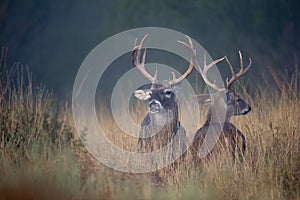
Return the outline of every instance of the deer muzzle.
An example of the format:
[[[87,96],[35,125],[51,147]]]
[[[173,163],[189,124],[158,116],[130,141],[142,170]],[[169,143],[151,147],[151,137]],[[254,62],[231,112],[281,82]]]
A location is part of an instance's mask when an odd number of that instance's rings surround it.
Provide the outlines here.
[[[155,113],[159,113],[162,107],[161,103],[159,101],[152,99],[149,103],[149,112],[154,114]]]

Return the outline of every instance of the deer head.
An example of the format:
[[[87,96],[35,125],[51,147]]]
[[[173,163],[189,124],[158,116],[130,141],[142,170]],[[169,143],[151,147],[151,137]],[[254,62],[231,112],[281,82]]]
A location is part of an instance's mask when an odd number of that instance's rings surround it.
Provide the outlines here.
[[[243,60],[241,52],[239,50],[240,64],[240,71],[237,73],[235,73],[232,66],[230,62],[226,56],[219,59],[215,61],[210,65],[206,65],[206,54],[204,54],[204,63],[203,70],[200,66],[198,62],[195,63],[206,84],[211,87],[217,91],[215,94],[210,95],[202,94],[197,96],[199,102],[203,104],[204,102],[205,104],[210,103],[211,107],[220,108],[225,108],[226,112],[226,117],[225,122],[229,122],[231,116],[236,115],[244,115],[248,113],[251,109],[250,105],[248,104],[234,92],[231,88],[232,84],[246,73],[250,69],[252,62],[249,57],[249,64],[245,69],[243,65]],[[209,69],[215,64],[225,59],[229,66],[232,75],[230,79],[226,77],[225,87],[221,88],[217,85],[215,81],[213,83],[209,81],[206,74]],[[207,120],[212,120],[210,111],[208,114]]]
[[[168,113],[168,111],[172,111],[172,115],[177,114],[177,110],[176,89],[178,88],[178,84],[184,80],[192,71],[195,63],[195,51],[191,39],[187,36],[186,36],[188,40],[189,44],[181,41],[177,41],[187,47],[191,53],[191,57],[189,66],[187,70],[184,74],[177,78],[176,77],[174,72],[172,72],[172,79],[168,80],[158,81],[157,76],[158,71],[156,69],[154,76],[150,75],[146,70],[144,65],[146,58],[146,49],[143,54],[142,59],[140,59],[142,46],[144,42],[148,35],[145,35],[138,46],[137,43],[137,38],[135,41],[135,45],[132,51],[131,55],[131,59],[134,66],[141,72],[143,76],[149,80],[152,84],[150,89],[141,90],[137,90],[133,93],[135,97],[142,101],[149,101],[149,105],[148,109],[150,114],[161,114]]]

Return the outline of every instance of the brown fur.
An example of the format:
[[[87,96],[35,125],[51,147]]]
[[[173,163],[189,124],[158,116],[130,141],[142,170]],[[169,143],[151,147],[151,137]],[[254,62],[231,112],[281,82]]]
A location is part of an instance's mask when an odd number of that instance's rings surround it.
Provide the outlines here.
[[[211,150],[211,152],[202,152],[201,157],[204,156],[203,153],[208,153],[208,157],[212,157],[209,155],[215,154],[218,152],[226,151],[230,153],[234,162],[236,159],[236,154],[237,152],[241,161],[246,150],[246,141],[245,137],[240,130],[235,127],[230,121],[230,120],[233,115],[237,116],[246,114],[251,111],[251,107],[243,100],[231,90],[225,90],[216,93],[210,97],[211,96],[205,95],[201,95],[201,102],[213,99],[210,103],[210,106],[205,124],[196,132],[193,142],[192,147],[192,154],[194,162],[198,162],[201,158],[199,158],[199,154],[201,150],[201,146],[204,145],[203,148],[205,148],[205,138],[207,134],[209,127],[212,126],[212,131],[208,134],[215,134],[217,138],[217,144]],[[222,124],[221,122],[224,120],[226,121]],[[223,115],[225,119],[222,119]]]
[[[233,161],[235,161],[236,155],[237,152],[238,154],[240,159],[243,159],[243,155],[245,154],[246,146],[246,142],[245,137],[241,132],[240,130],[235,127],[232,123],[226,122],[225,122],[219,139],[217,144],[213,147],[212,151],[209,153],[208,157],[211,157],[211,155],[218,153],[221,151],[224,151],[224,149],[228,149],[232,156]],[[201,148],[201,145],[205,143],[205,138],[208,129],[211,124],[210,123],[206,123],[205,125],[196,132],[192,145],[192,155],[194,162],[199,163],[200,159],[198,155]],[[213,124],[213,126],[220,126],[220,124]],[[228,142],[225,141],[227,140]]]

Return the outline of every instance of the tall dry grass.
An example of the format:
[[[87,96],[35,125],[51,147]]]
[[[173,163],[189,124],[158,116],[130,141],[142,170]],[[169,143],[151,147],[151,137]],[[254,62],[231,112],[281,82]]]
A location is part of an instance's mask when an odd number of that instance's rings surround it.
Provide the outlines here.
[[[0,141],[1,145],[0,154],[0,199],[18,199],[23,198],[54,199],[300,199],[300,133],[299,94],[296,87],[299,77],[295,77],[289,82],[285,82],[277,93],[270,89],[257,87],[256,92],[250,96],[242,89],[239,93],[244,94],[245,98],[252,106],[253,110],[247,116],[233,117],[232,122],[247,136],[247,147],[244,163],[232,163],[230,157],[224,156],[210,163],[205,163],[200,166],[194,166],[188,156],[186,160],[177,173],[159,173],[164,180],[163,184],[154,184],[150,174],[133,174],[118,172],[99,164],[83,147],[80,141],[76,139],[70,116],[71,113],[67,105],[64,109],[59,108],[51,93],[42,86],[33,84],[32,75],[19,64],[15,63],[12,68],[7,66],[5,60],[5,50],[1,58],[0,105]],[[105,129],[109,131],[109,138],[122,148],[131,149],[136,140],[122,134],[110,117],[106,117]],[[133,109],[133,117],[138,121],[144,116]],[[100,117],[105,117],[108,112],[101,112]],[[204,114],[200,120],[204,121]]]

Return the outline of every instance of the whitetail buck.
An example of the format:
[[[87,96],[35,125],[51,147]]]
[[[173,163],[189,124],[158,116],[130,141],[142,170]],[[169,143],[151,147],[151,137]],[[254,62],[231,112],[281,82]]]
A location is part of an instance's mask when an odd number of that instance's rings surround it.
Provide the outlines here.
[[[213,153],[218,150],[222,151],[227,148],[231,154],[234,162],[236,150],[241,160],[246,150],[246,142],[245,137],[240,130],[235,127],[230,121],[231,117],[237,115],[244,115],[251,111],[251,107],[232,90],[231,87],[233,83],[247,72],[251,66],[252,62],[249,57],[250,62],[246,68],[243,67],[243,62],[241,52],[239,52],[240,60],[240,71],[236,74],[233,69],[233,68],[226,56],[212,63],[215,64],[225,59],[226,59],[231,71],[232,76],[230,80],[227,77],[225,89],[218,87],[216,83],[210,82],[207,77],[207,71],[214,65],[206,65],[206,56],[204,56],[204,66],[202,70],[198,62],[196,65],[206,84],[216,90],[217,92],[211,95],[202,94],[198,96],[198,101],[202,103],[209,103],[210,105],[205,124],[196,132],[191,149],[192,149],[193,160],[198,163],[204,155]],[[215,134],[216,137],[220,136],[215,146],[211,150],[212,140],[208,141],[207,133],[210,127],[210,134]],[[223,118],[225,117],[225,121],[223,124],[220,116],[223,109]],[[209,135],[211,140],[215,136]],[[217,134],[221,132],[221,136]]]
[[[138,150],[143,153],[148,152],[153,152],[171,144],[168,150],[172,158],[170,159],[178,158],[186,152],[186,135],[185,130],[181,125],[178,119],[178,107],[176,95],[176,88],[180,82],[181,82],[192,72],[195,62],[195,51],[191,39],[187,36],[189,44],[179,41],[177,41],[188,48],[191,54],[190,64],[186,72],[177,79],[175,75],[172,71],[173,78],[171,80],[157,81],[157,69],[154,76],[150,75],[145,68],[146,50],[145,50],[141,60],[140,56],[143,43],[147,36],[146,34],[137,46],[137,38],[135,41],[135,45],[131,54],[132,63],[152,84],[150,89],[138,90],[134,91],[134,96],[140,100],[149,102],[148,107],[148,112],[141,125],[138,142]]]

